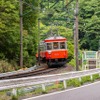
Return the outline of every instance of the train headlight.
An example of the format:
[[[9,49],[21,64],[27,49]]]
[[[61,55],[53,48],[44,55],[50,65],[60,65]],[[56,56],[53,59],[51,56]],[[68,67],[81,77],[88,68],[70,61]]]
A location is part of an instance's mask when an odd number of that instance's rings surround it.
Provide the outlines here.
[[[48,51],[48,54],[51,54],[51,51]]]

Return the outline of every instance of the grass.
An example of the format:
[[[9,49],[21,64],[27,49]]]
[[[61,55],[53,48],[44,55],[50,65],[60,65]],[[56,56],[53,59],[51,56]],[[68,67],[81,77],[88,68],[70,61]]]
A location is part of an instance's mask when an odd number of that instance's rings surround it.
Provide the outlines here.
[[[0,91],[0,100],[11,100],[11,96],[7,96],[7,94],[6,94],[8,90],[2,90],[4,91]]]
[[[71,79],[67,81],[67,85],[68,87],[72,86],[73,87],[77,87],[81,86],[81,84],[79,80],[80,79],[74,78],[76,79]]]
[[[62,90],[64,89],[63,84],[62,82],[55,82],[52,86],[48,86],[46,89],[48,93],[49,92],[55,91]]]
[[[91,76],[86,76],[82,77],[81,85],[83,85],[83,84],[88,82],[92,82],[91,78],[89,77]]]

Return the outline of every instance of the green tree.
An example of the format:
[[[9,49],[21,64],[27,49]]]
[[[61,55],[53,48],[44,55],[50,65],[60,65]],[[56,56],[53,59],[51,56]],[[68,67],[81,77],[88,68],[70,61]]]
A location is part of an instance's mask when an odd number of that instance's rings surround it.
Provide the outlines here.
[[[16,61],[18,61],[19,51],[19,20],[18,3],[17,5],[16,0],[8,0],[10,1],[1,0],[0,3],[0,59],[7,59],[11,60],[16,59]]]
[[[98,50],[99,43],[100,39],[100,0],[86,0],[88,1],[82,0],[80,3],[80,25],[79,29],[80,27],[79,32],[80,44],[81,48],[86,49],[94,50]]]
[[[19,64],[20,46],[20,39],[19,16],[19,2],[18,2],[15,0],[1,0],[0,3],[0,59],[8,59],[8,61],[13,62],[17,62],[15,63]],[[39,1],[35,0],[24,0],[23,3],[23,41],[24,45],[23,49],[24,61],[24,66],[32,66],[35,62],[35,55],[37,47],[37,29],[38,9],[34,9],[38,7]]]
[[[25,0],[25,2],[23,6],[23,21],[24,25],[23,23],[24,31],[24,40],[23,38],[24,42],[24,65],[27,66],[31,66],[35,63],[36,59],[35,61],[35,56],[37,49],[38,36],[37,32],[38,34],[38,29],[37,25],[38,21],[39,9],[39,0]]]

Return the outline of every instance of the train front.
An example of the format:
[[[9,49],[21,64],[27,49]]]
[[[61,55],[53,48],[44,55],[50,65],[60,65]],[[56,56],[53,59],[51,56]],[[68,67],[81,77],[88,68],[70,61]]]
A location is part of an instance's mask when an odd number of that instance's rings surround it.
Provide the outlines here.
[[[59,36],[55,36],[57,37],[50,37],[44,40],[46,48],[45,54],[45,58],[49,67],[54,66],[64,66],[62,65],[66,64],[68,56],[67,43],[66,38]]]

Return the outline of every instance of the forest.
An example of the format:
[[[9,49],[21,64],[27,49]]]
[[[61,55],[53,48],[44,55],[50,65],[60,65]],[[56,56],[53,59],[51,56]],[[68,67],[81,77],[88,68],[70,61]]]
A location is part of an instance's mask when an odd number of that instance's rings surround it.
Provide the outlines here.
[[[74,59],[74,39],[73,35],[74,25],[74,12],[76,4],[76,0],[23,0],[23,50],[23,67],[29,67],[33,66],[36,62],[36,58],[35,56],[38,49],[38,43],[39,41],[45,39],[51,32],[51,30],[53,34],[59,34],[62,36],[66,37],[68,41],[68,45],[69,55],[68,62],[69,62]],[[20,58],[20,22],[19,5],[19,0],[1,0],[0,3],[0,72],[4,72],[14,70],[20,69],[20,64],[19,66]],[[92,50],[96,51],[100,49],[100,0],[79,0],[79,11],[78,15],[79,23],[79,41],[78,39],[79,47],[79,51],[86,50]],[[40,30],[38,27],[38,21],[40,21]],[[39,34],[40,36],[40,40],[39,39]]]

